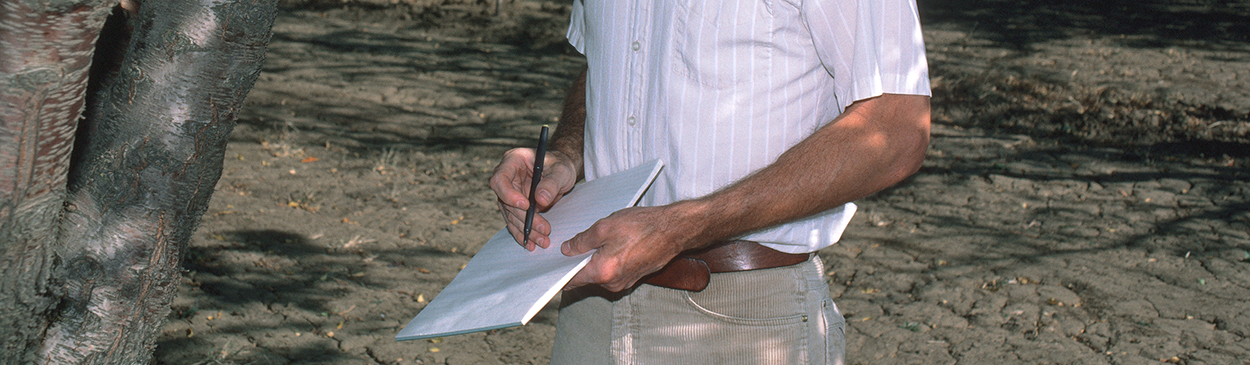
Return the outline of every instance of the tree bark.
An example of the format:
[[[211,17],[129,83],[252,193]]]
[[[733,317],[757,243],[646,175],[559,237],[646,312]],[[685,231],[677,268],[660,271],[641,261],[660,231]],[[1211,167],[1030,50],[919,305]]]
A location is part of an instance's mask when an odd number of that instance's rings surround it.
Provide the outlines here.
[[[60,263],[55,255],[57,225],[65,197],[67,174],[76,125],[81,115],[95,41],[108,12],[107,1],[46,1],[2,0],[0,4],[0,324],[3,347],[0,351],[0,364],[32,364],[63,291],[53,273]]]
[[[9,59],[27,59],[30,53],[9,55],[10,44],[3,44],[4,95],[0,119],[0,208],[0,273],[0,322],[22,330],[7,336],[0,363],[101,364],[148,363],[180,278],[178,267],[189,237],[196,227],[221,172],[225,146],[238,109],[259,73],[276,11],[274,0],[172,0],[140,2],[127,23],[129,41],[120,64],[97,74],[71,162],[68,154],[84,98],[86,67],[95,37],[110,6],[98,2],[69,4],[52,19],[46,24],[77,24],[82,31],[42,42],[51,47],[76,46],[82,52],[68,68],[63,60],[22,68],[9,67]],[[20,35],[1,34],[6,42],[17,44],[36,43],[56,26],[26,27],[24,21],[0,17],[0,32],[27,29]],[[6,17],[22,11],[17,7],[57,2],[53,0],[1,0]],[[56,106],[73,111],[51,116]],[[53,132],[38,134],[26,131],[35,127]],[[23,95],[10,90],[32,90]]]

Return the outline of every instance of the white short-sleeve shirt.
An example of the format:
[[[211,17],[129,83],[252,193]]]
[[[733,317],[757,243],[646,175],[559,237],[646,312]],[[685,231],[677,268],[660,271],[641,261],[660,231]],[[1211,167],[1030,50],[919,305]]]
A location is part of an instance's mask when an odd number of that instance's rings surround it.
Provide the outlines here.
[[[568,39],[587,59],[587,117],[585,131],[585,170],[587,180],[609,175],[657,158],[666,162],[665,170],[643,197],[641,205],[654,206],[707,195],[775,161],[778,156],[836,117],[852,102],[888,93],[930,95],[923,41],[914,0],[659,0],[619,1],[574,0]],[[741,236],[790,253],[812,252],[837,242],[839,232],[835,210]]]

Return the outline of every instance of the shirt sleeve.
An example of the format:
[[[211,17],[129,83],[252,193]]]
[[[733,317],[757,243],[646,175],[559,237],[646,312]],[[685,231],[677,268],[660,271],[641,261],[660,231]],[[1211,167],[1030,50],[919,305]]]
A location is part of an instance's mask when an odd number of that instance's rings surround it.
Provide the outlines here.
[[[584,47],[585,13],[583,0],[574,0],[572,5],[569,28],[566,34],[566,37],[571,45],[579,52],[585,54]]]
[[[853,102],[878,96],[884,93],[931,95],[925,49],[915,0],[804,0],[801,5],[803,16],[810,31],[816,51],[824,67],[834,78],[839,107],[842,111]]]

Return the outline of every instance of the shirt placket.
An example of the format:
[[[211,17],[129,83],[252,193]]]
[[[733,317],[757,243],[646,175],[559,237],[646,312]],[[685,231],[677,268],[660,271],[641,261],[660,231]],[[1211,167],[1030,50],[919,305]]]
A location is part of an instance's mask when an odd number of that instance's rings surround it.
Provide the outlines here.
[[[648,27],[647,16],[649,12],[647,1],[633,1],[631,13],[635,20],[632,24],[630,31],[629,54],[629,77],[627,85],[625,129],[627,138],[629,166],[637,165],[643,162],[643,148],[642,130],[644,123],[642,119],[644,101],[642,93],[643,88],[646,63],[646,56],[645,47],[647,40],[645,36]]]

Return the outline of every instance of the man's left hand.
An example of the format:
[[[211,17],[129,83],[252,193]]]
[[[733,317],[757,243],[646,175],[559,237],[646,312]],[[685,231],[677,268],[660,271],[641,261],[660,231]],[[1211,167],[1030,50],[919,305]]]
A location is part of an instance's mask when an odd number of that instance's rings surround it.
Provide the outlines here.
[[[618,292],[633,286],[642,278],[661,269],[682,251],[702,245],[697,242],[699,227],[691,225],[690,220],[683,219],[683,210],[678,206],[671,205],[658,207],[635,207],[622,210],[598,221],[588,229],[578,234],[561,245],[562,254],[573,256],[597,249],[587,266],[577,273],[566,286],[566,290],[590,284],[597,284],[612,292]]]

